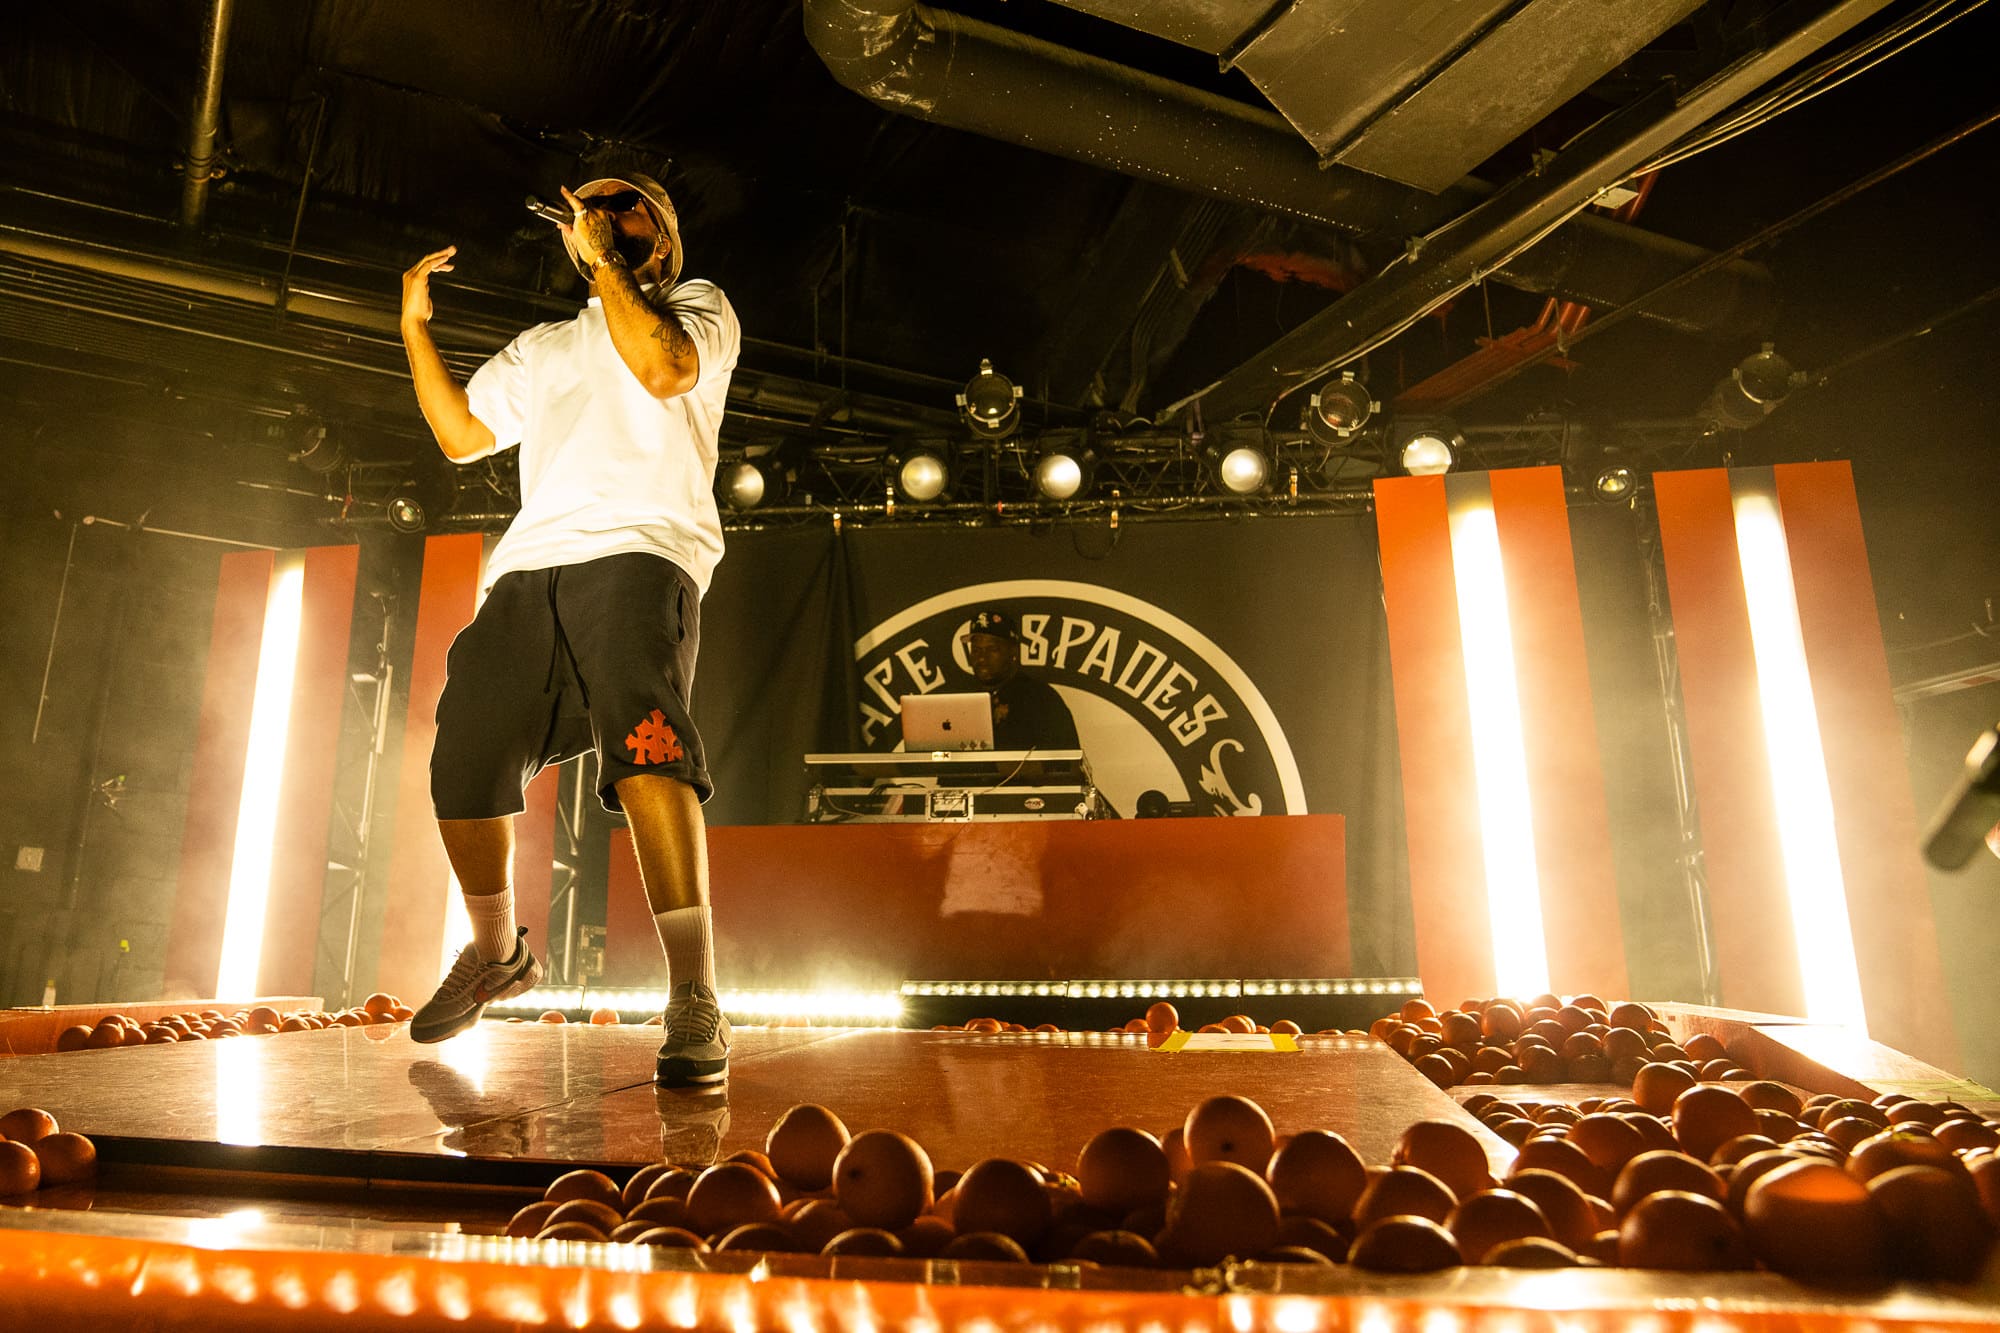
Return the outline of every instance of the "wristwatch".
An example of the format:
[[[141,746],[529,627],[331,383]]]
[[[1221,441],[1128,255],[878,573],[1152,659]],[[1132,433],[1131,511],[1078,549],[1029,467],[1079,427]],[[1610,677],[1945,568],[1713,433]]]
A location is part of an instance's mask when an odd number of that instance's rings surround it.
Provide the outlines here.
[[[623,269],[627,267],[623,258],[615,251],[608,250],[603,252],[589,264],[590,271],[593,277],[603,268],[608,266]]]

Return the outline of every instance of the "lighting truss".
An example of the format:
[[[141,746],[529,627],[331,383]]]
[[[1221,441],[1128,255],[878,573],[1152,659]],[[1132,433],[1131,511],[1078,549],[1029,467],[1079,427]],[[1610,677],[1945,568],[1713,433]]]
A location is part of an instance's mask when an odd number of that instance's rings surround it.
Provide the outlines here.
[[[1301,516],[1369,513],[1374,479],[1403,475],[1392,422],[1381,422],[1330,445],[1303,430],[1262,432],[1271,465],[1266,489],[1250,494],[1232,494],[1216,485],[1211,470],[1214,435],[1138,424],[1122,428],[1057,426],[996,441],[913,433],[813,432],[802,426],[784,441],[790,483],[786,495],[741,511],[722,506],[721,522],[727,530],[753,530],[821,523],[955,527],[1194,520],[1232,515]],[[1464,443],[1454,472],[1560,464],[1575,495],[1590,497],[1598,474],[1620,465],[1640,474],[1656,470],[1720,464],[1725,440],[1695,417],[1590,425],[1552,416],[1510,424],[1458,426]],[[1070,499],[1050,500],[1036,485],[1036,465],[1051,443],[1087,448],[1093,463],[1087,490]],[[892,489],[896,462],[917,445],[930,445],[948,461],[949,482],[941,498],[918,505]],[[479,494],[433,530],[500,530],[517,505],[501,476],[465,486]],[[731,442],[727,416],[719,468],[744,461],[746,447],[770,450],[770,422],[761,423],[759,443]],[[381,487],[385,498],[396,478],[393,472],[369,483]],[[349,522],[369,521],[358,509]]]

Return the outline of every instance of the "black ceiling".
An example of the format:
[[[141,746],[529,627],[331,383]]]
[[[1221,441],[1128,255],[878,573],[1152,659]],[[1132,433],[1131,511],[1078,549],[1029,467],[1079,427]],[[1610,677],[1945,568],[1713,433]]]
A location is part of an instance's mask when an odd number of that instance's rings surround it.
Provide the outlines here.
[[[1714,76],[1833,14],[1853,19],[1789,74],[1918,18],[1935,24],[1979,5],[1619,1],[1665,28],[1584,59],[1550,34],[1582,31],[1572,0],[1457,5],[1397,0],[1177,0],[1152,6],[1108,0],[945,0],[938,19],[1094,68],[1108,64],[1187,89],[1206,119],[1294,133],[1293,150],[1335,194],[1355,183],[1395,204],[1351,224],[1250,201],[1265,187],[1218,179],[1184,181],[1118,142],[1098,165],[949,124],[968,88],[1020,122],[1013,137],[1056,146],[1100,136],[1045,90],[971,83],[936,104],[887,109],[842,86],[807,39],[807,10],[851,19],[844,0],[741,0],[725,5],[632,0],[239,0],[230,6],[217,176],[197,226],[181,223],[181,176],[211,0],[107,0],[10,13],[0,78],[0,396],[25,411],[104,411],[171,398],[201,422],[303,409],[353,432],[359,453],[408,458],[424,444],[393,330],[397,270],[447,240],[462,247],[456,274],[439,292],[440,331],[464,368],[529,321],[560,315],[580,294],[549,228],[524,213],[523,196],[625,169],[664,178],[680,209],[690,274],[718,280],[738,308],[747,340],[730,441],[797,434],[828,445],[952,426],[951,393],[986,358],[1027,386],[1031,424],[1078,424],[1105,410],[1184,431],[1188,400],[1317,317],[1323,329],[1420,267],[1408,245],[1500,191],[1499,218],[1546,186],[1583,130],[1658,120]],[[1713,287],[1677,322],[1635,318],[1576,353],[1577,370],[1538,365],[1457,404],[1462,417],[1506,424],[1550,408],[1581,415],[1668,418],[1693,411],[1708,384],[1769,336],[1802,368],[1831,363],[1993,282],[1983,189],[1995,152],[1978,135],[1747,257],[1741,282]],[[1587,218],[1596,238],[1639,232],[1657,266],[1553,239],[1481,286],[1445,282],[1434,308],[1354,362],[1385,401],[1539,315],[1546,294],[1621,301],[1984,111],[1991,84],[1979,62],[2000,31],[1979,11],[1740,137],[1661,171],[1632,223]],[[1383,34],[1396,14],[1431,21],[1477,9],[1482,17],[1421,71]],[[1265,54],[1226,72],[1191,34]],[[1297,427],[1298,396],[1275,413],[1253,388],[1272,428]],[[1281,26],[1316,11],[1323,26],[1304,37]]]

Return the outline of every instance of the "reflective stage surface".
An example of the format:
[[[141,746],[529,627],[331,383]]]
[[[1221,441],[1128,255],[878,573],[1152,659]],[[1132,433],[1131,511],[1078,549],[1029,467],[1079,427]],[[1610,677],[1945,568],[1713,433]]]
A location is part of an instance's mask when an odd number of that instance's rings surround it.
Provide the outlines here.
[[[523,1184],[548,1175],[548,1165],[712,1161],[738,1149],[762,1147],[769,1129],[789,1106],[811,1101],[833,1109],[851,1129],[896,1128],[924,1143],[939,1168],[964,1168],[987,1156],[1010,1156],[1069,1170],[1085,1142],[1102,1128],[1128,1124],[1163,1135],[1203,1098],[1228,1091],[1258,1101],[1281,1133],[1316,1128],[1339,1131],[1370,1163],[1386,1163],[1404,1126],[1423,1118],[1453,1118],[1482,1137],[1497,1174],[1514,1153],[1386,1047],[1368,1039],[1308,1038],[1297,1053],[1155,1053],[1140,1036],[1079,1033],[1004,1035],[823,1028],[739,1028],[725,1088],[665,1091],[652,1084],[657,1027],[487,1023],[441,1046],[417,1046],[403,1026],[354,1028],[0,1060],[0,1108],[35,1104],[53,1113],[64,1127],[97,1138],[107,1161],[411,1180]],[[545,1164],[541,1172],[481,1171],[481,1163]]]
[[[1224,1091],[1255,1098],[1283,1131],[1337,1129],[1372,1163],[1387,1162],[1403,1126],[1426,1117],[1454,1118],[1480,1135],[1497,1170],[1513,1151],[1373,1039],[1309,1038],[1298,1053],[1153,1053],[1140,1037],[1072,1033],[1002,1036],[865,1029],[740,1029],[726,1091],[660,1091],[651,1083],[657,1028],[490,1023],[442,1047],[415,1046],[400,1025],[0,1060],[0,1108],[37,1104],[99,1142],[106,1160],[98,1182],[0,1202],[0,1327],[251,1329],[686,1328],[1023,1333],[1216,1333],[1849,1333],[1857,1327],[1970,1330],[2000,1323],[2000,1276],[1965,1288],[1808,1289],[1769,1274],[1655,1274],[1619,1269],[1536,1272],[1464,1268],[1411,1277],[1265,1262],[1186,1272],[687,1251],[493,1236],[548,1179],[575,1165],[707,1160],[756,1146],[789,1106],[812,1101],[834,1108],[853,1130],[896,1127],[920,1140],[943,1169],[1002,1154],[1068,1169],[1092,1133],[1117,1124],[1165,1132],[1202,1098]],[[1553,1101],[1581,1089],[1540,1088]]]

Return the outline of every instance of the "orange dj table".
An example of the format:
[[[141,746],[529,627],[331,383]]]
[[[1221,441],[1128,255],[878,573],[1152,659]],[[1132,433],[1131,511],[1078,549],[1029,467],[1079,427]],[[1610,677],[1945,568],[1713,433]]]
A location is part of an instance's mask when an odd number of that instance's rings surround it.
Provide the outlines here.
[[[737,987],[787,989],[826,987],[890,988],[908,979],[1233,978],[1254,958],[1260,977],[1344,977],[1350,965],[1343,820],[1339,814],[1248,818],[711,827],[709,841],[719,972]],[[658,985],[661,956],[628,840],[612,852],[604,987]]]

